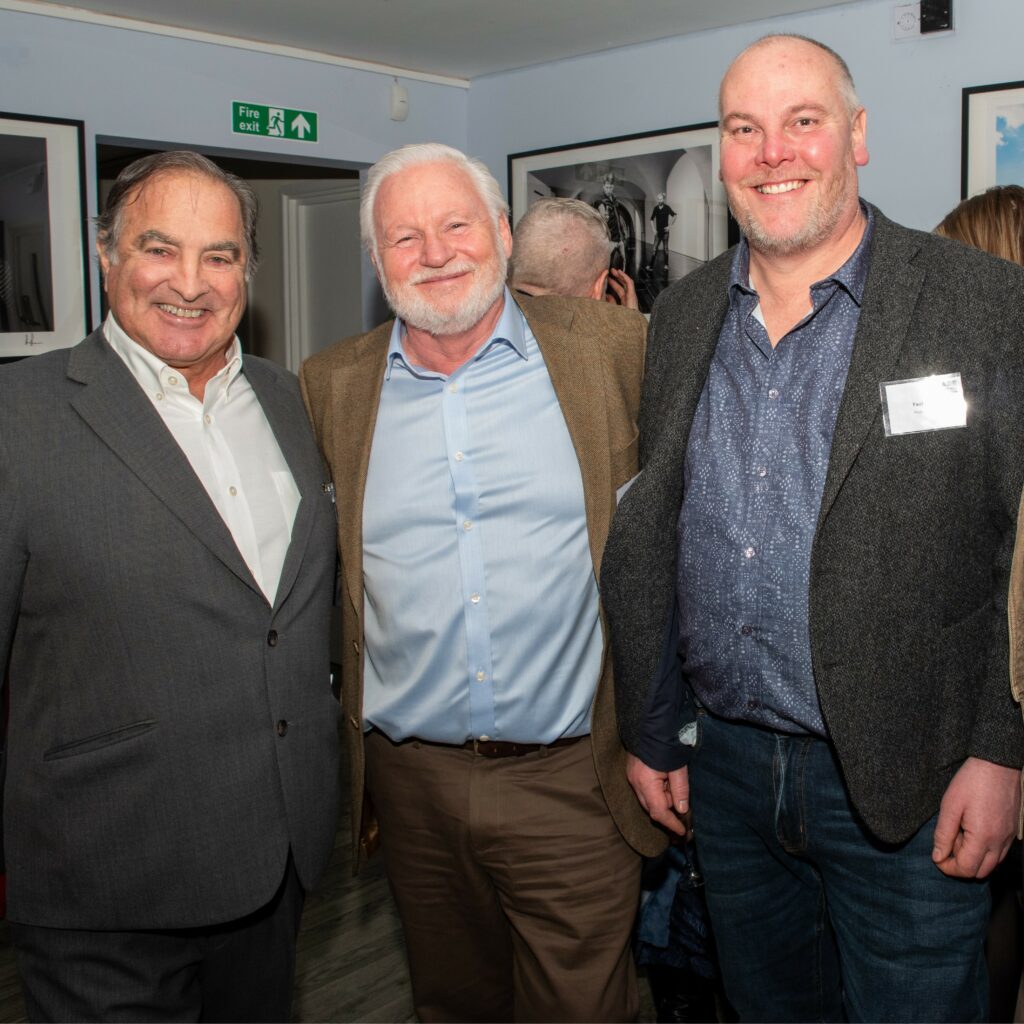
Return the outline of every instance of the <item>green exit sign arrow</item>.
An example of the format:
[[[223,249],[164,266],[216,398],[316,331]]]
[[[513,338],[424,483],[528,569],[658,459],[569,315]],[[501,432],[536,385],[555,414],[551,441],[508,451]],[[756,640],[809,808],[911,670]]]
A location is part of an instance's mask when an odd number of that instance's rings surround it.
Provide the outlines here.
[[[318,142],[318,113],[244,102],[233,101],[233,124],[232,129],[234,133],[309,142]]]

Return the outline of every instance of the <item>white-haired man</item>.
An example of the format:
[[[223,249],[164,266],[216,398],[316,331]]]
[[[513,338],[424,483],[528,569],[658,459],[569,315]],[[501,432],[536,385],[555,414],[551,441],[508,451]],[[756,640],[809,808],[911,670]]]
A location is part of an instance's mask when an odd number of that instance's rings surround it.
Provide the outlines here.
[[[511,289],[526,295],[558,294],[612,302],[638,310],[638,301],[632,279],[620,269],[610,269],[611,240],[606,220],[595,208],[580,200],[560,197],[546,197],[533,202],[516,226],[507,280]]]
[[[349,730],[357,840],[376,812],[385,862],[404,926],[417,1011],[423,1020],[630,1020],[638,1009],[628,941],[638,889],[639,852],[658,851],[664,839],[638,811],[625,779],[617,731],[595,578],[617,491],[636,472],[635,421],[646,326],[639,314],[586,300],[549,297],[514,301],[504,286],[511,239],[500,188],[483,165],[446,146],[426,143],[393,151],[370,170],[361,205],[362,231],[396,320],[311,358],[301,376],[314,427],[336,484],[342,569],[343,699]]]

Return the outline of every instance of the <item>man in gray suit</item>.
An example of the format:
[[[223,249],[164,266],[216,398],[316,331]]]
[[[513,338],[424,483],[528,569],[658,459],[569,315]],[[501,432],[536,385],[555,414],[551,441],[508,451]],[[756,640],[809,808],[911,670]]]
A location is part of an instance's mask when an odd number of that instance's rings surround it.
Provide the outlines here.
[[[338,707],[330,689],[328,629],[335,564],[333,501],[292,374],[242,352],[234,332],[244,310],[246,282],[256,263],[256,198],[246,184],[195,153],[171,152],[138,160],[119,175],[99,223],[98,250],[111,312],[103,326],[75,347],[26,360],[0,372],[0,666],[9,666],[10,703],[4,819],[9,918],[30,1017],[53,1020],[288,1020],[296,938],[304,893],[319,880],[333,845],[337,810]]]
[[[664,292],[653,313],[640,422],[641,472],[620,502],[604,558],[601,588],[611,627],[619,714],[634,790],[654,820],[679,833],[690,810],[728,996],[744,1020],[985,1020],[986,987],[982,946],[989,902],[983,879],[1005,854],[1018,823],[1024,735],[1008,686],[1006,591],[1024,463],[1024,275],[1017,267],[893,223],[858,197],[857,167],[866,163],[865,116],[844,61],[821,43],[792,35],[756,41],[733,62],[721,85],[721,176],[744,237],[739,246]]]

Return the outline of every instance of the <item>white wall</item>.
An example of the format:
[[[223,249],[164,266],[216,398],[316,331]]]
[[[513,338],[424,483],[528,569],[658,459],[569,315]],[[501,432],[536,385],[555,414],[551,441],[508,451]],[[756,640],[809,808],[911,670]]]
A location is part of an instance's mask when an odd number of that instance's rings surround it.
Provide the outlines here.
[[[1024,2],[1020,0],[954,0],[955,32],[907,42],[892,41],[891,20],[896,0],[863,0],[820,12],[772,19],[476,79],[469,95],[468,145],[471,152],[484,160],[504,185],[509,153],[716,120],[717,85],[726,67],[740,49],[766,32],[789,31],[809,35],[833,47],[847,60],[868,113],[868,142],[872,162],[861,174],[862,193],[895,219],[914,227],[930,229],[960,199],[961,89],[966,86],[1024,80]]]
[[[0,111],[77,119],[85,121],[88,212],[96,215],[95,144],[96,136],[145,142],[184,143],[208,150],[234,150],[240,155],[271,156],[278,159],[320,159],[352,166],[368,165],[392,148],[414,141],[435,140],[466,148],[467,94],[464,88],[403,79],[409,94],[410,115],[404,123],[390,121],[387,109],[392,76],[211,44],[0,9]],[[235,135],[231,130],[233,100],[315,111],[319,114],[319,143],[313,144]],[[93,264],[93,311],[97,317],[99,284]]]

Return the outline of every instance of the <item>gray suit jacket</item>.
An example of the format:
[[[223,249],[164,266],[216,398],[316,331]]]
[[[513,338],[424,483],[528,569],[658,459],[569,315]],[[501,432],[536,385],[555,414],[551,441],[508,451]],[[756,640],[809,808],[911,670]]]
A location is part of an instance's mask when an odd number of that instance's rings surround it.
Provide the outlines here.
[[[853,802],[873,834],[888,842],[903,841],[936,811],[946,784],[970,754],[1012,767],[1024,764],[1024,727],[1010,697],[1007,656],[1007,587],[1019,497],[1024,475],[1024,270],[944,239],[899,227],[876,211],[871,263],[849,372],[837,421],[812,554],[809,601],[813,666],[820,702]],[[676,574],[676,526],[683,495],[683,467],[688,435],[726,310],[731,251],[662,293],[653,314],[640,419],[642,472],[617,509],[603,563],[602,594],[611,629],[620,725],[627,748],[637,750],[673,602]],[[879,383],[959,370],[970,409],[967,428],[884,437]]]
[[[331,852],[336,825],[339,711],[329,685],[328,628],[335,566],[333,505],[293,375],[262,360],[246,356],[245,369],[302,493],[276,603],[271,609],[194,471],[127,368],[98,331],[73,349],[33,357],[0,372],[0,665],[9,664],[10,711],[4,815],[9,917],[33,925],[94,929],[127,929],[199,926],[238,918],[270,900],[283,876],[290,847],[303,886],[315,885]]]

